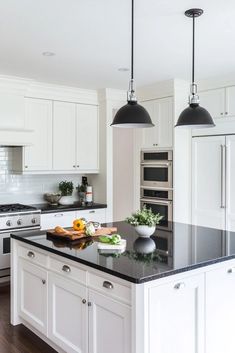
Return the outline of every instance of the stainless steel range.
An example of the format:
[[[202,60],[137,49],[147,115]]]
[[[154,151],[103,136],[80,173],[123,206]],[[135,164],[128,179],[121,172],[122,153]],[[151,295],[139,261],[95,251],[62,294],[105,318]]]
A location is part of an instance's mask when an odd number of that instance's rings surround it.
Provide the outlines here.
[[[0,206],[0,283],[9,280],[10,270],[10,235],[13,230],[15,232],[23,230],[40,229],[40,219],[41,211],[32,206],[28,206],[20,204],[5,204]]]

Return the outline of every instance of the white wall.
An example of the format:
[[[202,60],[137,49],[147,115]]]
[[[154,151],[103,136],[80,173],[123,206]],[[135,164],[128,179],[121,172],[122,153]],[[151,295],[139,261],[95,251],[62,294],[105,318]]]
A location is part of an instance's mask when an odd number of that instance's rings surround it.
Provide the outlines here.
[[[118,221],[123,220],[133,212],[133,197],[134,191],[133,182],[134,178],[133,157],[133,151],[134,135],[133,129],[114,128],[113,131],[113,198],[113,220]]]
[[[43,198],[43,194],[47,192],[51,192],[58,191],[58,185],[60,181],[64,180],[73,181],[75,187],[81,182],[81,175],[29,175],[13,174],[11,173],[12,165],[12,147],[0,147],[0,204],[11,203],[24,203],[28,204],[39,203],[44,202]],[[75,189],[74,194],[74,200],[78,199],[77,198],[77,193]]]

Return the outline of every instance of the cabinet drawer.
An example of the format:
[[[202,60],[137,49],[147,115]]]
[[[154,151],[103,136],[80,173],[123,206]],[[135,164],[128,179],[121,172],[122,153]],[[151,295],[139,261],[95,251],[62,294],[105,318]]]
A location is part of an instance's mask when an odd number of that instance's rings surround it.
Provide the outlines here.
[[[89,209],[91,210],[77,211],[77,218],[84,218],[88,221],[92,221],[101,223],[105,223],[106,221],[106,209]]]
[[[88,273],[88,279],[89,287],[90,287],[108,295],[111,297],[115,298],[122,301],[126,303],[130,303],[131,301],[131,288],[127,286],[118,283],[112,280],[111,280],[107,277],[103,276],[99,276],[92,273]]]
[[[73,265],[71,265],[69,261],[66,261],[66,259],[62,260],[61,261],[54,258],[50,258],[50,261],[49,266],[51,270],[56,272],[68,279],[71,279],[81,283],[86,283],[86,271]]]
[[[48,258],[47,255],[41,253],[36,250],[36,252],[32,247],[32,249],[29,247],[25,247],[19,246],[18,251],[18,255],[23,258],[26,259],[31,262],[37,264],[41,266],[47,267],[47,262]]]
[[[57,226],[68,227],[72,227],[73,221],[74,220],[76,219],[76,211],[70,211],[68,212],[61,212],[46,214],[42,214],[41,217],[41,229],[43,230],[48,229],[52,229],[56,227]]]

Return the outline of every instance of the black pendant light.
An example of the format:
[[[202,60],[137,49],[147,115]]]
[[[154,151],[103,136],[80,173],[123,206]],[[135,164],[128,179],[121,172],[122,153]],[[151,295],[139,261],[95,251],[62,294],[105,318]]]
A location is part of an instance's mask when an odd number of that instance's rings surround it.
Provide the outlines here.
[[[211,116],[207,110],[199,106],[199,97],[197,93],[197,86],[195,83],[195,43],[195,19],[203,14],[203,9],[190,9],[185,12],[185,15],[193,19],[193,34],[192,57],[192,80],[189,99],[189,105],[180,115],[177,122],[176,127],[202,128],[214,127],[215,125],[213,120]]]
[[[131,79],[129,85],[129,89],[127,93],[127,104],[118,110],[112,122],[111,126],[115,127],[130,128],[142,128],[153,127],[154,125],[151,120],[149,114],[144,107],[138,104],[137,99],[135,94],[134,83],[134,0],[132,0],[131,23]]]

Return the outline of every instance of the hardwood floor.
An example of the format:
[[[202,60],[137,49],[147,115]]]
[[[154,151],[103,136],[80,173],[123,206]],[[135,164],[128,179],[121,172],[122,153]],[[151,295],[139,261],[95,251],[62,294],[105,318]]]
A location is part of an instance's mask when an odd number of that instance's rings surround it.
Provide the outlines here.
[[[28,329],[22,325],[15,326],[15,327],[10,324],[10,290],[9,286],[0,286],[0,353],[55,353],[56,351],[49,346],[40,339]]]

